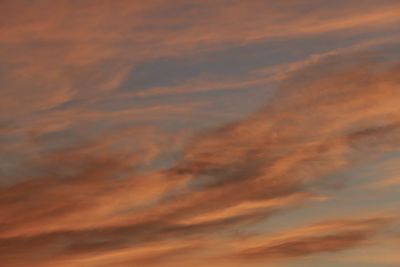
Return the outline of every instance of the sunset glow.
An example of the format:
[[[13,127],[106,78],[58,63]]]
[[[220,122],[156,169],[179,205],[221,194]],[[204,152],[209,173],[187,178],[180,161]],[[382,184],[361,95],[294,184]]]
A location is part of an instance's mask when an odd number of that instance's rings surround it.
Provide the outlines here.
[[[400,0],[146,0],[0,0],[0,267],[399,267],[400,262]]]

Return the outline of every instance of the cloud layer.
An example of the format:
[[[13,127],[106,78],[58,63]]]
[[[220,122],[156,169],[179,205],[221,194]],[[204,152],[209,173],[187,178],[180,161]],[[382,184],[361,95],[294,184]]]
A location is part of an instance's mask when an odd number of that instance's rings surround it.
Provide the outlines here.
[[[43,266],[79,267],[138,266],[281,266],[317,256],[369,248],[399,234],[397,207],[387,185],[398,186],[398,169],[378,168],[372,180],[356,179],[364,168],[380,161],[396,163],[400,146],[400,58],[397,35],[385,39],[377,33],[394,33],[400,7],[397,1],[367,1],[361,6],[358,1],[250,1],[193,1],[151,1],[144,3],[133,1],[69,2],[71,1],[5,1],[1,3],[0,56],[5,59],[0,64],[0,262],[6,267]],[[269,48],[275,43],[280,56],[264,66],[250,64],[241,72],[241,59],[250,55],[243,52],[237,56],[239,74],[180,73],[168,84],[138,89],[137,84],[130,84],[131,76],[141,76],[140,67],[167,61],[172,67],[184,61],[212,66],[212,56],[257,46]],[[302,42],[318,42],[327,37],[331,38],[358,39],[348,48],[338,47],[302,55]],[[362,212],[364,198],[372,198],[382,204],[379,209]],[[249,92],[251,113],[229,102],[244,103]],[[233,121],[219,120],[217,116],[233,110]],[[347,201],[346,194],[351,196],[346,208],[335,204],[340,198]],[[251,102],[257,98],[265,99],[261,107]],[[283,56],[289,51],[297,61]]]

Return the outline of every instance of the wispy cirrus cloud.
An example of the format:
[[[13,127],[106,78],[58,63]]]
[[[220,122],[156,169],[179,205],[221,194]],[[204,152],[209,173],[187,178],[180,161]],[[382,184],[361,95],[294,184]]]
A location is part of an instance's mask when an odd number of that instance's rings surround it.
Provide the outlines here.
[[[385,1],[378,3],[369,0],[360,8],[358,4],[332,5],[329,10],[325,8],[325,1],[313,1],[315,7],[307,11],[307,16],[303,16],[303,11],[299,10],[303,2],[277,3],[273,1],[257,1],[246,3],[235,1],[224,3],[197,2],[189,4],[179,1],[168,4],[162,1],[151,1],[145,4],[134,1],[121,1],[117,4],[109,1],[98,3],[73,4],[67,1],[40,1],[33,3],[6,1],[2,3],[2,49],[4,85],[2,95],[2,113],[15,112],[23,114],[38,110],[47,109],[75,99],[85,98],[107,93],[120,85],[131,68],[142,62],[156,58],[173,56],[226,46],[279,38],[290,38],[307,34],[316,34],[344,30],[369,30],[395,24],[398,18],[398,5],[392,1]]]
[[[396,150],[399,144],[398,71],[398,66],[379,54],[364,52],[331,56],[295,72],[285,80],[276,95],[264,109],[246,119],[198,136],[185,149],[181,160],[168,169],[146,174],[136,174],[130,170],[140,158],[134,154],[125,154],[123,150],[100,151],[89,146],[43,157],[48,176],[3,189],[2,259],[14,266],[23,266],[26,259],[34,260],[38,252],[43,256],[35,259],[40,263],[66,261],[76,258],[79,267],[79,258],[115,251],[124,248],[141,246],[149,242],[221,234],[228,229],[240,229],[240,225],[257,224],[287,208],[299,207],[299,201],[312,201],[325,176],[344,169],[355,162],[367,162],[375,156]],[[322,231],[303,237],[294,236],[285,241],[276,243],[266,238],[272,244],[242,251],[243,255],[260,254],[286,258],[323,252],[332,252],[356,246],[369,238],[371,234],[385,224],[387,220],[368,220],[359,222],[340,224],[329,235]],[[131,175],[124,179],[112,178],[127,172]],[[24,255],[23,259],[9,255]],[[49,247],[60,247],[56,252]],[[366,157],[365,152],[374,154]]]
[[[400,5],[395,1],[364,1],[363,5],[356,1],[222,1],[218,3],[210,1],[151,1],[144,3],[132,1],[73,2],[36,1],[5,1],[1,2],[0,65],[0,262],[6,266],[20,267],[27,266],[103,267],[114,266],[262,266],[358,248],[392,234],[391,224],[398,220],[384,204],[381,216],[374,210],[362,216],[345,216],[331,206],[340,196],[340,189],[329,187],[329,181],[342,182],[344,187],[356,166],[366,165],[400,151],[399,58],[396,30]],[[204,130],[204,125],[212,125],[201,113],[221,113],[229,103],[230,95],[253,88],[269,90],[265,106],[249,115],[238,107],[239,119]],[[277,230],[276,223],[286,215],[306,210],[314,207],[303,229],[286,218],[287,228]],[[334,44],[335,37],[355,40],[305,52],[304,39],[316,44],[329,35]],[[377,171],[374,186],[369,187],[368,192],[397,184],[397,178],[382,180],[386,169]],[[133,76],[142,74],[159,86],[135,87]],[[264,54],[266,64],[251,62],[262,49],[279,50]],[[256,43],[260,45],[244,67],[239,68]],[[195,67],[181,62],[202,60],[208,63]],[[207,67],[222,60],[214,73],[207,73]],[[329,220],[320,222],[327,212],[331,212]],[[219,58],[213,56],[236,47]],[[234,60],[223,60],[239,53]],[[253,101],[242,96],[241,102]],[[341,172],[351,173],[342,178]],[[184,68],[195,68],[186,73]],[[233,71],[223,71],[225,66]]]
[[[262,238],[258,238],[260,244],[246,249],[246,245],[241,244],[242,248],[236,255],[239,258],[246,260],[256,260],[263,259],[273,261],[279,259],[295,258],[305,256],[312,254],[341,251],[361,245],[378,231],[385,227],[388,223],[393,222],[393,218],[377,217],[367,218],[342,220],[329,222],[325,222],[299,229],[273,237],[267,238],[264,245]],[[257,241],[246,241],[249,243],[255,242],[257,245]]]

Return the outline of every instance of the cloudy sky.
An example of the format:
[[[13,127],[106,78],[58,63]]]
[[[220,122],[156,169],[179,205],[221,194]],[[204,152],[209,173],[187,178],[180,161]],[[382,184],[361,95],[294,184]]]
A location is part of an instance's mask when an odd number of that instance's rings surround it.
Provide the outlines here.
[[[400,0],[191,0],[0,0],[0,267],[187,267],[395,267],[400,265],[400,62]]]

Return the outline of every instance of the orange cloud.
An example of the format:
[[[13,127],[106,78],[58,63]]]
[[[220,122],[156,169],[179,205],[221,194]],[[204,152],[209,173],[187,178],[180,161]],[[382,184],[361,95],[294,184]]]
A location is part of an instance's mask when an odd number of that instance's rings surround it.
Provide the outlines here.
[[[123,248],[142,246],[147,243],[201,236],[205,237],[250,224],[256,224],[284,209],[298,207],[299,201],[314,199],[312,191],[316,189],[325,175],[341,170],[354,161],[368,161],[363,152],[368,151],[376,155],[398,149],[399,123],[397,66],[378,57],[369,57],[367,53],[334,56],[300,70],[290,76],[283,84],[278,94],[265,109],[246,119],[196,137],[184,152],[183,158],[169,169],[136,175],[131,168],[141,160],[139,155],[121,148],[114,150],[106,144],[114,144],[115,136],[94,145],[42,156],[36,163],[46,169],[46,177],[2,189],[2,257],[14,266],[24,266],[24,260],[43,262],[66,259],[84,258],[108,252],[113,253]],[[346,249],[362,243],[381,225],[382,220],[368,220],[363,222],[340,223],[331,234],[322,234],[299,237],[297,233],[289,234],[290,238],[242,251],[240,255],[271,255],[275,258],[295,256]],[[124,173],[129,174],[126,179],[117,179]],[[17,259],[7,255],[25,255]],[[50,247],[61,247],[57,252]],[[35,260],[36,254],[45,255]]]
[[[13,267],[42,266],[175,266],[191,261],[180,254],[188,253],[198,260],[197,266],[207,266],[208,259],[218,261],[253,258],[267,262],[269,258],[291,258],[325,252],[339,251],[361,245],[391,220],[383,218],[328,223],[281,234],[275,238],[252,239],[236,247],[235,231],[268,222],[268,218],[325,198],[319,192],[327,177],[355,163],[365,163],[376,157],[400,149],[399,66],[390,53],[342,51],[322,56],[273,73],[283,82],[264,109],[242,120],[197,135],[178,154],[174,143],[178,137],[165,136],[159,129],[137,131],[137,120],[150,125],[149,119],[163,119],[177,114],[184,118],[208,102],[192,100],[182,104],[127,103],[126,94],[117,91],[128,75],[135,75],[134,67],[157,58],[175,57],[268,40],[303,38],[327,33],[334,34],[369,33],[397,26],[400,5],[389,1],[367,1],[362,5],[354,3],[324,7],[329,1],[306,1],[314,7],[308,10],[304,1],[233,1],[223,2],[151,1],[144,3],[133,1],[72,2],[71,1],[2,1],[0,22],[3,26],[0,35],[0,87],[1,137],[8,143],[1,147],[1,154],[6,156],[0,168],[6,170],[0,179],[8,181],[0,189],[0,263]],[[259,86],[276,77],[262,72],[245,80],[200,80],[174,87],[163,87],[129,95],[133,100],[192,91]],[[104,135],[103,121],[111,128],[123,128],[114,134]],[[142,166],[163,163],[147,172]],[[177,159],[170,164],[164,154]],[[122,101],[117,104],[107,101],[115,98]]]
[[[260,241],[247,241],[248,243],[255,242],[261,242],[262,243],[249,248],[242,248],[250,245],[246,245],[241,244],[241,250],[236,255],[238,258],[246,260],[257,260],[264,259],[268,261],[279,259],[287,259],[305,256],[312,254],[328,252],[334,252],[351,248],[363,243],[392,220],[391,218],[371,218],[352,220],[345,220],[334,222],[327,222],[318,224],[279,235],[275,238],[268,237],[264,244]]]
[[[305,16],[297,9],[305,3],[299,2],[278,3],[274,1],[259,1],[247,2],[233,1],[229,4],[202,1],[188,5],[181,1],[151,1],[144,3],[133,1],[104,1],[100,3],[88,2],[84,4],[67,1],[40,1],[33,3],[3,1],[1,11],[2,24],[5,25],[0,36],[2,46],[0,54],[7,68],[3,75],[7,81],[1,95],[2,112],[17,112],[23,114],[56,106],[71,100],[98,96],[118,87],[132,68],[142,62],[161,57],[174,56],[226,46],[279,38],[290,38],[336,31],[360,30],[365,31],[395,25],[398,20],[399,5],[395,3],[368,1],[361,7],[357,4],[338,5],[328,9],[319,1],[313,1],[314,8]]]

